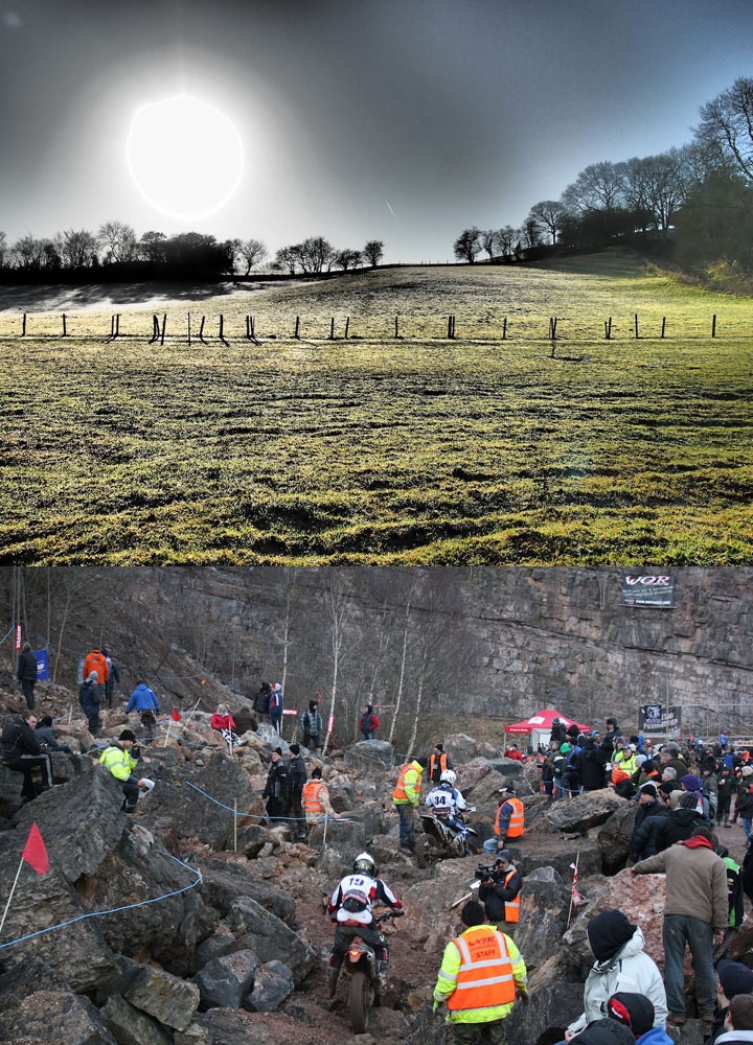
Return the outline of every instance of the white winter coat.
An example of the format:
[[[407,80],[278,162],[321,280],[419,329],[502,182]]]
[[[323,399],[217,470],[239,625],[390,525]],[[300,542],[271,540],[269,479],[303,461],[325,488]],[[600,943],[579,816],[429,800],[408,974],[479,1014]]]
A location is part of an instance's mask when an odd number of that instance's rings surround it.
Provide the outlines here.
[[[584,1013],[567,1029],[577,1034],[593,1021],[607,1018],[606,1003],[615,992],[641,993],[653,1003],[655,1010],[655,1026],[664,1027],[668,1013],[664,983],[655,962],[643,950],[645,940],[641,928],[637,927],[631,938],[612,959],[602,962],[596,962],[589,973],[584,989]]]

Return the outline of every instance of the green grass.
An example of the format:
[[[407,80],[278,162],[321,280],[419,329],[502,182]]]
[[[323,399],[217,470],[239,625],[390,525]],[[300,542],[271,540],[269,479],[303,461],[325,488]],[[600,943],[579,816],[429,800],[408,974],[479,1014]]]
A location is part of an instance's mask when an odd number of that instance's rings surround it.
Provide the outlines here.
[[[207,346],[168,337],[189,306],[170,306],[166,346],[148,346],[152,309],[124,311],[120,325],[130,337],[104,344],[114,308],[67,313],[74,336],[65,340],[45,336],[59,328],[59,313],[29,315],[30,337],[18,338],[18,313],[1,312],[3,445],[0,491],[0,559],[41,563],[405,563],[739,565],[753,559],[753,421],[749,300],[707,294],[647,273],[632,260],[616,255],[524,270],[486,267],[398,270],[212,299],[190,307],[194,316],[224,314],[229,348],[214,340]],[[356,341],[328,340],[331,315],[342,325],[349,314]],[[635,311],[644,331],[668,319],[667,339],[631,336]],[[262,346],[242,339],[247,312],[253,312]],[[553,359],[545,333],[554,314],[561,336]],[[449,313],[456,315],[458,341],[445,339]],[[302,316],[304,342],[290,339],[296,314]],[[603,320],[613,315],[613,341],[603,339]],[[718,314],[718,338],[708,337],[712,313]],[[401,315],[402,341],[393,338],[395,314]],[[509,340],[499,340],[503,316],[508,316]]]

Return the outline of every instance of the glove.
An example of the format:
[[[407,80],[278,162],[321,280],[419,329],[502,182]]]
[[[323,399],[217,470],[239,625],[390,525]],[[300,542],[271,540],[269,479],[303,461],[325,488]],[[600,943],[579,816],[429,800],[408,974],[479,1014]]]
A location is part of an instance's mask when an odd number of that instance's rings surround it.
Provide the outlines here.
[[[396,909],[398,910],[393,910],[393,917],[402,917],[405,913],[406,912],[402,909]]]
[[[436,1012],[439,1007],[441,1003],[437,1000],[434,1000],[432,1010],[433,1013],[437,1013]]]

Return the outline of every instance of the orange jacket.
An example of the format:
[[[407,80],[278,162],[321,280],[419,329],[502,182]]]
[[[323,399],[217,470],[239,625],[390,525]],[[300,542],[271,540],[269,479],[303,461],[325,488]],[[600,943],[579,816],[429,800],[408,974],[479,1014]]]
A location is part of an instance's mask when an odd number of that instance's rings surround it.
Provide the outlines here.
[[[512,965],[503,934],[486,924],[469,929],[453,941],[460,953],[461,963],[457,976],[456,989],[447,1001],[449,1011],[484,1009],[512,1003],[515,999],[515,985]]]
[[[98,677],[97,681],[101,684],[106,682],[109,677],[110,671],[105,655],[98,649],[93,649],[87,656],[84,662],[83,669],[83,677],[85,681],[93,671],[97,672]]]

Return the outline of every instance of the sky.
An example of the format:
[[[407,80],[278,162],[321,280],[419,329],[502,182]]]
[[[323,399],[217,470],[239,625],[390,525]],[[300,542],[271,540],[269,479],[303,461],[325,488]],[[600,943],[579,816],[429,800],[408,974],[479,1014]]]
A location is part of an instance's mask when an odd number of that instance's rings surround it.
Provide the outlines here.
[[[361,249],[368,239],[383,240],[385,262],[451,261],[453,240],[466,228],[518,227],[536,202],[556,198],[591,163],[652,155],[690,142],[700,107],[743,76],[753,76],[753,0],[127,0],[0,0],[0,225],[10,244],[25,234],[48,238],[65,229],[97,229],[108,220],[128,223],[137,233],[197,231],[224,238],[260,238],[270,251],[321,234],[337,248]],[[135,114],[180,95],[189,96],[234,130],[236,145],[215,143],[210,126],[197,135],[167,115],[164,140],[142,142],[141,169],[160,170],[168,154],[189,170],[223,181],[222,198],[199,212],[146,196],[134,179],[133,130]],[[232,170],[235,153],[242,154],[243,170]]]

